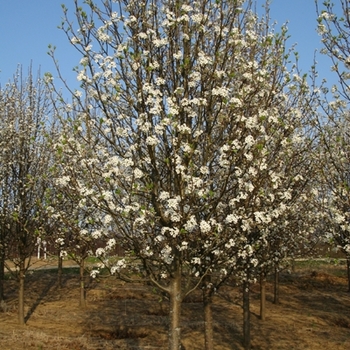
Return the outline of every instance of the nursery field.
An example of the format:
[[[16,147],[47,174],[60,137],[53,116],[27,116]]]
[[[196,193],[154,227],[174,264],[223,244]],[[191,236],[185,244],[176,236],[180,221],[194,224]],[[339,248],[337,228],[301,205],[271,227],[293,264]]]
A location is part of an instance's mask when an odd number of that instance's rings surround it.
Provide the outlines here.
[[[167,300],[156,293],[152,286],[140,284],[127,284],[110,277],[91,280],[87,289],[87,308],[79,309],[79,282],[76,268],[65,268],[62,289],[57,287],[57,273],[54,269],[36,270],[27,275],[25,301],[27,317],[26,325],[20,328],[17,323],[17,286],[14,280],[9,279],[5,281],[5,293],[7,302],[0,314],[0,350],[99,350],[120,349],[125,350],[148,349],[167,349],[168,309]],[[346,269],[344,265],[324,264],[299,263],[294,273],[281,273],[280,302],[277,306],[273,304],[273,286],[269,282],[267,286],[267,312],[266,321],[262,322],[259,318],[259,285],[253,285],[251,296],[251,321],[252,349],[267,350],[319,350],[323,349],[342,350],[350,350],[350,295],[347,291]],[[215,350],[231,349],[238,350],[242,349],[242,310],[240,289],[227,284],[215,295],[213,309]],[[182,328],[183,350],[202,350],[204,346],[204,328],[201,293],[198,291],[184,300],[182,314]]]

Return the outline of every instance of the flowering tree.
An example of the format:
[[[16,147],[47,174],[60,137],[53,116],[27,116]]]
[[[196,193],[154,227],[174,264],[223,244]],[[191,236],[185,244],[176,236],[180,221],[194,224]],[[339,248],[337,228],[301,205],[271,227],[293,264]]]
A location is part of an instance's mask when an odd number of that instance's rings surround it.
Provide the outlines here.
[[[331,68],[339,78],[339,86],[333,86],[332,90],[336,95],[332,103],[333,107],[343,105],[342,101],[349,101],[350,97],[349,92],[349,84],[350,50],[348,38],[349,34],[350,14],[350,4],[345,0],[338,0],[336,6],[329,0],[321,2],[323,7],[319,6],[319,1],[315,0],[318,19],[318,32],[322,39],[322,42],[324,46],[321,52],[329,57],[333,65]]]
[[[7,128],[7,124],[5,119],[3,116],[3,112],[6,108],[7,100],[1,90],[0,97],[0,153],[2,166],[0,166],[0,221],[0,291],[0,301],[4,302],[4,287],[3,283],[5,276],[5,268],[6,252],[8,249],[8,237],[10,233],[9,230],[8,199],[9,195],[8,190],[8,183],[11,179],[10,174],[10,168],[3,165],[10,163],[11,155],[11,151],[7,146],[10,142],[9,137],[10,135],[6,132]]]
[[[88,208],[82,205],[81,197],[75,197],[73,192],[65,191],[62,187],[62,180],[59,167],[55,166],[52,170],[53,185],[55,189],[52,194],[51,187],[48,191],[49,202],[47,203],[46,210],[54,228],[54,232],[47,236],[51,240],[58,251],[58,260],[59,264],[58,279],[60,287],[62,283],[61,277],[62,271],[62,261],[67,255],[79,265],[80,291],[80,307],[84,308],[86,305],[85,267],[86,259],[91,256],[96,252],[97,237],[90,234],[97,225],[102,226],[99,221],[94,208]],[[99,244],[105,244],[99,235]],[[57,162],[64,160],[60,159]]]
[[[322,52],[330,57],[333,63],[332,69],[339,78],[339,85],[332,87],[330,94],[326,92],[322,105],[327,119],[320,122],[323,133],[323,149],[322,154],[325,160],[323,168],[324,186],[323,198],[329,215],[328,221],[333,241],[340,247],[345,254],[347,259],[349,286],[350,291],[350,197],[350,176],[349,172],[350,160],[349,138],[350,134],[350,121],[348,107],[350,99],[349,88],[350,47],[348,39],[349,35],[350,11],[350,5],[348,1],[340,0],[337,7],[329,1],[323,2],[323,9],[317,7],[318,21],[318,29],[324,45]]]
[[[215,270],[223,276],[234,270],[241,276],[248,291],[253,269],[260,263],[255,252],[266,244],[265,229],[273,226],[286,211],[294,189],[302,178],[288,172],[294,151],[289,146],[302,143],[310,112],[308,90],[305,80],[295,72],[287,73],[288,53],[285,49],[286,30],[278,34],[270,30],[268,16],[260,20],[253,10],[253,1],[178,1],[156,0],[147,2],[129,1],[105,1],[99,6],[94,1],[85,1],[82,6],[75,0],[75,9],[78,31],[69,22],[68,11],[64,6],[65,19],[63,29],[74,46],[83,55],[76,72],[82,90],[72,91],[75,100],[65,108],[64,133],[57,148],[63,159],[60,187],[80,199],[79,206],[97,208],[103,215],[103,225],[91,233],[97,238],[107,234],[112,224],[118,232],[109,239],[118,239],[126,250],[135,256],[151,281],[170,297],[169,349],[180,349],[180,312],[182,299],[201,284],[211,289],[214,283],[207,277]],[[130,260],[124,258],[111,267],[114,272],[122,274]],[[206,339],[208,349],[212,340]]]
[[[340,117],[331,118],[330,125],[324,125],[322,141],[323,149],[322,153],[324,158],[322,176],[323,174],[323,195],[321,199],[328,216],[325,220],[326,224],[328,241],[332,243],[342,251],[345,255],[347,260],[348,282],[348,289],[350,292],[350,175],[349,171],[350,167],[350,156],[349,141],[350,120],[348,114],[340,114]]]
[[[303,257],[307,254],[313,251],[320,238],[316,233],[320,223],[322,215],[319,211],[317,199],[318,192],[314,190],[320,185],[313,180],[318,178],[315,174],[318,168],[316,163],[309,162],[302,166],[304,169],[303,178],[298,187],[294,189],[294,194],[289,203],[287,212],[283,215],[272,229],[267,229],[265,237],[267,242],[262,249],[258,251],[259,257],[258,256],[259,263],[257,271],[260,278],[260,316],[261,320],[265,320],[266,314],[265,291],[266,279],[267,275],[273,272],[275,276],[274,281],[274,303],[279,303],[278,282],[279,271],[290,264],[290,260],[299,257]]]
[[[0,217],[1,237],[6,259],[11,259],[15,265],[19,282],[19,323],[24,324],[24,285],[25,273],[30,265],[30,258],[35,248],[37,237],[41,235],[44,229],[46,219],[43,208],[43,202],[46,188],[49,186],[48,169],[52,164],[51,159],[52,152],[47,148],[46,137],[53,129],[49,119],[51,111],[47,88],[40,78],[36,82],[30,70],[27,78],[23,77],[20,69],[15,76],[0,92],[1,98],[1,132],[4,137],[1,141],[1,181],[0,185],[1,197],[1,212]]]

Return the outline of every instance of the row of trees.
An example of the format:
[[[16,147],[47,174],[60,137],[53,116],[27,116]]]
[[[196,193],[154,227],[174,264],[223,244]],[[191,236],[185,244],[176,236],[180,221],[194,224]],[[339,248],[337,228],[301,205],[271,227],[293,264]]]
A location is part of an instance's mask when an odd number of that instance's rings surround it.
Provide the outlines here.
[[[186,296],[198,288],[203,290],[206,350],[213,349],[211,295],[232,275],[243,290],[244,334],[245,349],[250,349],[249,306],[249,285],[260,277],[262,297],[267,274],[280,269],[285,260],[302,254],[321,238],[332,237],[350,257],[349,224],[348,128],[346,72],[338,70],[338,61],[347,65],[346,43],[336,50],[334,46],[346,38],[347,21],[343,26],[332,13],[332,5],[325,4],[326,12],[319,12],[319,28],[327,51],[334,60],[342,83],[330,101],[302,75],[292,60],[293,50],[286,50],[287,31],[284,26],[278,31],[271,24],[267,3],[265,15],[258,17],[253,1],[233,0],[170,1],[166,0],[83,2],[74,0],[75,21],[71,22],[68,10],[64,5],[63,30],[82,58],[76,70],[81,89],[72,91],[69,104],[56,88],[51,74],[34,82],[31,72],[26,80],[18,76],[0,91],[1,192],[0,203],[0,297],[4,298],[2,284],[6,259],[12,259],[18,267],[20,284],[20,322],[24,324],[23,291],[26,258],[31,257],[37,237],[52,238],[61,257],[68,253],[79,261],[83,283],[84,262],[89,253],[98,256],[111,271],[121,278],[132,281],[137,267],[143,279],[149,281],[170,298],[169,350],[181,349],[181,303]],[[129,254],[121,259],[110,259],[117,243]],[[82,282],[81,306],[85,304],[84,287]],[[339,31],[339,41],[334,41],[334,29]],[[266,316],[262,298],[261,319]]]

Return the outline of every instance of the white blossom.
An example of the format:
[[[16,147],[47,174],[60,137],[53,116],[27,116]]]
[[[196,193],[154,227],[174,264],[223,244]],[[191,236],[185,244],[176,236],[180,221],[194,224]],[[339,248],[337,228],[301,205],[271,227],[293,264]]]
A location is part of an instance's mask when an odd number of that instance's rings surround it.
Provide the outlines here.
[[[200,223],[200,228],[201,232],[206,233],[210,232],[211,230],[211,226],[207,221],[203,220]]]

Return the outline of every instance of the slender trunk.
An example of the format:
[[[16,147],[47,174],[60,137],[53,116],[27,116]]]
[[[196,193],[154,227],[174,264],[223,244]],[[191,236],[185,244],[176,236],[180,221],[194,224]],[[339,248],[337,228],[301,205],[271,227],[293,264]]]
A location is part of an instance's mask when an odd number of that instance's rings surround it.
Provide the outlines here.
[[[85,284],[84,277],[85,279],[84,268],[84,260],[83,258],[80,262],[79,267],[80,265],[80,306],[81,308],[85,308],[86,306],[86,301],[85,288]]]
[[[5,255],[3,250],[1,250],[0,253],[0,303],[4,301],[4,288],[5,270]]]
[[[213,340],[213,329],[212,306],[212,292],[211,283],[210,285],[211,278],[210,276],[206,276],[203,287],[203,293],[204,313],[204,317],[205,339],[205,350],[212,350],[214,349]]]
[[[250,327],[250,286],[249,282],[245,281],[243,284],[243,341],[244,349],[246,350],[250,350],[251,348]]]
[[[40,257],[41,243],[41,240],[38,236],[37,241],[37,258],[39,261]]]
[[[278,304],[279,302],[279,271],[277,267],[275,267],[274,276],[274,304]]]
[[[18,320],[20,325],[24,325],[25,324],[24,307],[24,295],[25,275],[25,261],[21,259],[19,269],[19,285],[18,304]]]
[[[179,264],[176,264],[174,275],[170,282],[170,307],[169,316],[170,320],[169,331],[169,350],[181,350],[181,329],[180,325],[181,307],[182,300],[181,285],[181,270]]]
[[[350,256],[347,256],[347,267],[348,283],[348,292],[350,292]]]
[[[57,280],[59,289],[60,288],[62,288],[62,281],[63,265],[63,257],[62,259],[61,255],[59,251],[58,258],[58,273]]]
[[[266,275],[263,271],[260,275],[260,319],[263,321],[265,321],[266,317]]]
[[[291,262],[292,266],[292,272],[295,273],[296,269],[295,264],[295,260],[296,259],[292,258],[292,264]]]

